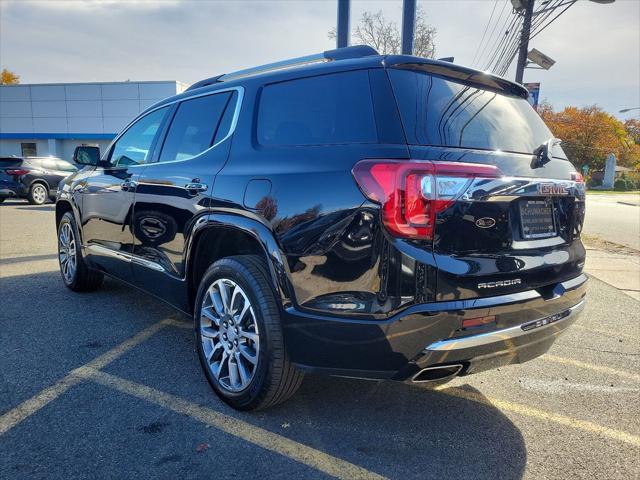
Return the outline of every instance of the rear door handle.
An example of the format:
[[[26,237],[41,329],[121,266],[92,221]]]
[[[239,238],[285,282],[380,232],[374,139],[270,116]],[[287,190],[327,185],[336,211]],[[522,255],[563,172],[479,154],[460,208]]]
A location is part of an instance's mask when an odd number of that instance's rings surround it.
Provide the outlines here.
[[[206,184],[202,183],[187,183],[185,186],[186,189],[190,191],[201,192],[208,190],[208,186]]]
[[[127,180],[121,184],[121,190],[124,191],[134,191],[137,185],[137,182],[131,180]]]

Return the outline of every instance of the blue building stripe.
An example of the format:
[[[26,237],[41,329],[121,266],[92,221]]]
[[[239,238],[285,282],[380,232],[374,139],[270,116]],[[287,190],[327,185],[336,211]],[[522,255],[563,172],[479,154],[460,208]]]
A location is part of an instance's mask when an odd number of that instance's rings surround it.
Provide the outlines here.
[[[0,139],[72,139],[83,140],[87,139],[98,140],[112,140],[116,135],[116,133],[6,133],[0,132]]]

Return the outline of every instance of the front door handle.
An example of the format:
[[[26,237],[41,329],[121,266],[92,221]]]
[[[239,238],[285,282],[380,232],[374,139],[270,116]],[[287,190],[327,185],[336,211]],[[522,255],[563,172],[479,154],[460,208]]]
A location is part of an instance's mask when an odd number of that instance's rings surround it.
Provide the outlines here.
[[[137,185],[137,182],[130,180],[125,180],[121,185],[121,190],[124,191],[134,191]]]
[[[206,184],[202,183],[194,182],[196,183],[187,183],[184,188],[190,191],[199,192],[207,191],[208,190],[208,186]]]

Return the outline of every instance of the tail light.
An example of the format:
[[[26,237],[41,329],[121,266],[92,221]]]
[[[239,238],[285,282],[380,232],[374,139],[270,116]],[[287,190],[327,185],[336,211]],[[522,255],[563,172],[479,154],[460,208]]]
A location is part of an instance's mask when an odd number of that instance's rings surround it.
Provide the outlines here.
[[[572,180],[578,183],[584,183],[584,178],[582,174],[578,172],[572,172],[571,175],[571,180]]]
[[[29,171],[25,169],[6,169],[5,172],[9,175],[18,176],[27,174]]]
[[[467,189],[475,177],[496,178],[502,176],[502,172],[496,167],[492,165],[450,162],[374,160],[362,160],[354,166],[352,173],[360,188],[366,197],[382,205],[382,220],[387,229],[396,236],[415,239],[432,239],[437,214],[452,205]]]

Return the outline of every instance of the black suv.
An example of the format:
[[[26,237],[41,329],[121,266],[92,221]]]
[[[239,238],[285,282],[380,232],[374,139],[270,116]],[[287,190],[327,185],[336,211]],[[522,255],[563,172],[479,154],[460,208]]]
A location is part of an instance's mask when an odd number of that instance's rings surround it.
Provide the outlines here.
[[[528,103],[526,89],[510,81],[453,64],[408,56],[381,56],[368,47],[351,47],[208,79],[143,111],[114,141],[95,166],[81,170],[62,184],[56,206],[61,272],[65,284],[74,291],[97,289],[105,273],[141,288],[194,317],[199,358],[210,384],[223,400],[237,409],[263,408],[285,400],[297,390],[305,371],[341,376],[431,382],[529,360],[544,353],[583,308],[587,278],[582,272],[586,252],[579,238],[584,216],[584,183],[544,124]]]
[[[0,204],[7,198],[26,198],[31,204],[42,205],[50,199],[55,199],[58,183],[78,169],[72,164],[57,157],[0,157]]]

